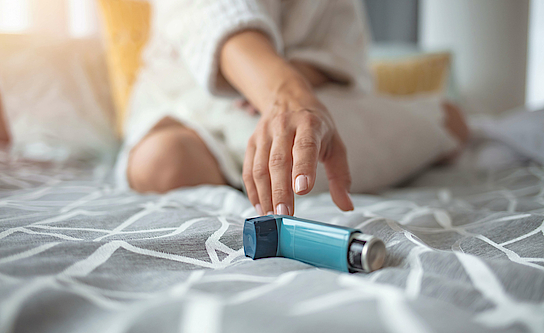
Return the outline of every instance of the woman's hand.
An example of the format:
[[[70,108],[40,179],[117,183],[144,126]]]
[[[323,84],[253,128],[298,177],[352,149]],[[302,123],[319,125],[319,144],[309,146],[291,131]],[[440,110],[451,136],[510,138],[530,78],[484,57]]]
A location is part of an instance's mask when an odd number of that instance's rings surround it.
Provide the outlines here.
[[[294,215],[294,193],[305,194],[311,191],[316,179],[316,169],[319,160],[324,163],[329,181],[329,188],[333,200],[341,210],[353,210],[353,205],[348,193],[351,181],[347,160],[346,150],[329,113],[314,95],[310,82],[292,65],[279,56],[266,36],[256,31],[245,31],[228,38],[221,51],[220,60],[221,73],[227,81],[245,96],[249,103],[261,112],[261,118],[254,133],[248,143],[244,164],[243,176],[249,199],[259,213],[270,213]]]
[[[290,63],[306,80],[313,88],[317,88],[331,81],[326,75],[317,69],[313,66],[307,63],[301,61],[295,60],[291,60]],[[248,100],[244,99],[239,99],[235,101],[235,105],[239,108],[245,110],[248,114],[253,115],[260,114],[256,107],[251,104]]]
[[[343,210],[353,210],[353,205],[348,193],[351,182],[345,147],[326,108],[309,92],[292,87],[286,91],[280,92],[276,101],[267,111],[263,113],[254,133],[248,142],[243,169],[243,177],[249,199],[259,214],[271,214],[294,215],[294,193],[301,195],[309,193],[314,186],[318,161],[324,162],[327,173],[331,195],[337,206]]]

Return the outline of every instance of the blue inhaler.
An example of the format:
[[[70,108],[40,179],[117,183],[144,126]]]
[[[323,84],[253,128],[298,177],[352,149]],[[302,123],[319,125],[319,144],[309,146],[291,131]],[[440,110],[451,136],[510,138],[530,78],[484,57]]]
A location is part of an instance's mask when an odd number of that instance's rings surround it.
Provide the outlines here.
[[[255,218],[246,219],[243,230],[243,242],[245,255],[254,259],[279,256],[298,260],[315,266],[347,272],[371,272],[382,267],[385,260],[386,252],[385,244],[380,239],[370,235],[363,234],[360,230],[344,227],[283,215],[269,215]]]

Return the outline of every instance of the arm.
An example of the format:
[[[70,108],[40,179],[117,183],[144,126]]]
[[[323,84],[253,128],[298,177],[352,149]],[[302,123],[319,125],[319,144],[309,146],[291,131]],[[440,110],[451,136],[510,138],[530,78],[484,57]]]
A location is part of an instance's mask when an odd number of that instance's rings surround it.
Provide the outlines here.
[[[249,199],[258,211],[292,215],[294,211],[294,193],[305,194],[311,191],[315,182],[317,164],[319,160],[324,163],[329,181],[329,188],[334,201],[342,210],[350,210],[354,208],[348,193],[351,181],[347,161],[346,150],[329,113],[313,94],[311,85],[292,65],[277,54],[269,39],[260,32],[246,30],[228,38],[220,52],[220,70],[225,79],[248,99],[262,114],[256,129],[249,141],[245,158],[243,175]]]

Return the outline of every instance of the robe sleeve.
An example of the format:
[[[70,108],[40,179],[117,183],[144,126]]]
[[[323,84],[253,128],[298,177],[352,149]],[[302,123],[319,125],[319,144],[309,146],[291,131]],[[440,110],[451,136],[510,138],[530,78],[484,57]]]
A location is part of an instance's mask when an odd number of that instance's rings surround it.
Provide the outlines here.
[[[259,0],[155,0],[155,8],[161,12],[156,17],[161,20],[162,33],[174,44],[185,61],[190,71],[200,86],[215,95],[230,95],[236,93],[219,72],[219,56],[222,46],[229,37],[238,32],[249,29],[260,31],[269,37],[278,52],[282,55],[283,45],[280,31],[276,23]]]

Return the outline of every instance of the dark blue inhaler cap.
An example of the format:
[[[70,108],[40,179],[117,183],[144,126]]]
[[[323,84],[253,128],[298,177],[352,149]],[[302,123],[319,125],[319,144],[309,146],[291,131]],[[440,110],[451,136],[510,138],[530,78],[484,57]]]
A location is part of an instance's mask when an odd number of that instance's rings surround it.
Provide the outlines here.
[[[243,243],[245,255],[253,259],[257,259],[267,257],[272,257],[276,256],[278,244],[278,231],[275,217],[263,216],[261,217],[246,219],[243,230]]]

